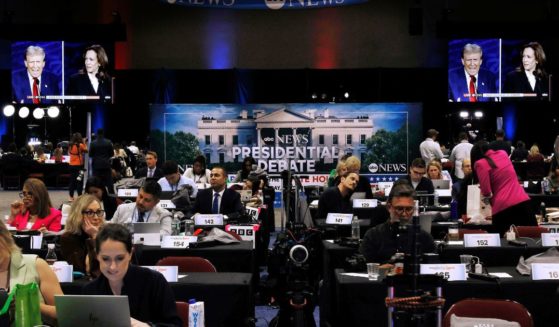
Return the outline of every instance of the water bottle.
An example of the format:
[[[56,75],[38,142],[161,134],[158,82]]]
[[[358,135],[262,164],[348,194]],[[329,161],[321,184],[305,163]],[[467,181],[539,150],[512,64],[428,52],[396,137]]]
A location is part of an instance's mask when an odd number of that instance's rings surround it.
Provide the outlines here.
[[[546,178],[544,178],[541,183],[542,190],[542,194],[549,194],[550,192],[550,184],[548,179]]]
[[[194,234],[194,222],[192,219],[188,219],[186,220],[185,221],[185,235],[189,236]]]
[[[359,240],[360,238],[360,227],[359,220],[357,216],[353,216],[353,218],[351,222],[351,238],[354,239]]]
[[[437,206],[435,207],[439,206],[439,195],[435,189],[434,196],[434,206]]]
[[[189,303],[189,307],[188,326],[191,327],[203,327],[205,326],[204,311],[204,302],[200,301],[196,301],[195,299],[191,299],[187,302]]]
[[[458,202],[454,199],[453,198],[450,204],[450,208],[451,218],[453,220],[457,220],[458,218]]]
[[[172,227],[172,235],[179,235],[180,233],[180,220],[176,214],[174,216],[173,214]]]
[[[51,243],[47,245],[48,249],[48,251],[45,258],[46,262],[50,265],[52,265],[57,261],[57,257],[55,251],[55,244],[53,243]]]
[[[549,221],[547,219],[546,206],[544,202],[541,202],[540,206],[541,218],[541,222],[545,222]]]

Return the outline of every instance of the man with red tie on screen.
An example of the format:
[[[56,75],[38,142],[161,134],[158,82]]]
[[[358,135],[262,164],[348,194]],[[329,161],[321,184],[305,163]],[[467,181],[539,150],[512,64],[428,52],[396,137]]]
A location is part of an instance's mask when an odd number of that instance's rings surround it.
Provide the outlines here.
[[[494,74],[488,70],[480,68],[483,61],[483,55],[482,48],[476,44],[466,44],[462,51],[462,56],[461,60],[463,67],[453,69],[449,71],[448,78],[448,96],[449,102],[482,102],[495,101],[495,97],[484,97],[483,93],[498,93],[497,80]]]
[[[44,49],[38,46],[29,46],[25,52],[24,64],[27,70],[13,73],[12,78],[13,99],[18,103],[35,104],[49,104],[58,103],[58,100],[46,100],[44,97],[48,95],[60,95],[59,85],[58,84],[59,78],[55,75],[44,70],[45,64],[45,53]]]

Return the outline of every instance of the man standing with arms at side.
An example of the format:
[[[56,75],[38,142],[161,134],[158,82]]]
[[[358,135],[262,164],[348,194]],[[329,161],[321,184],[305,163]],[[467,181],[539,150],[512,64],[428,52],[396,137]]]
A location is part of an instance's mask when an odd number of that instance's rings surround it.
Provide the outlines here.
[[[98,129],[97,132],[96,139],[91,142],[89,151],[92,162],[92,166],[93,174],[91,175],[101,178],[106,186],[110,194],[115,194],[113,183],[110,158],[114,155],[113,145],[112,142],[104,137],[104,129]]]
[[[192,214],[200,213],[201,214],[222,214],[227,216],[231,220],[238,219],[243,213],[243,206],[240,198],[240,194],[233,190],[226,188],[226,181],[227,175],[223,167],[215,167],[211,170],[210,179],[210,188],[198,191],[194,205],[191,211]]]
[[[441,160],[444,156],[439,143],[436,140],[439,133],[436,129],[429,129],[427,132],[427,137],[420,145],[420,150],[421,156],[427,166],[431,160],[436,159]]]
[[[151,180],[146,182],[139,190],[135,203],[125,203],[118,206],[117,209],[110,222],[119,224],[140,223],[144,222],[151,223],[160,223],[160,235],[172,235],[172,216],[170,212],[157,206],[160,200],[161,192],[161,186],[156,182]]]
[[[26,70],[12,75],[13,100],[18,103],[35,104],[43,103],[48,104],[58,103],[58,100],[48,100],[39,97],[50,95],[60,95],[60,92],[58,83],[60,79],[56,75],[44,70],[45,64],[45,59],[46,55],[44,49],[38,46],[29,46],[25,52],[24,63]]]
[[[465,174],[462,168],[464,159],[469,158],[471,149],[474,145],[468,142],[468,136],[466,132],[459,132],[459,143],[453,148],[449,158],[450,162],[454,162],[454,173],[455,177],[459,180],[463,179]]]

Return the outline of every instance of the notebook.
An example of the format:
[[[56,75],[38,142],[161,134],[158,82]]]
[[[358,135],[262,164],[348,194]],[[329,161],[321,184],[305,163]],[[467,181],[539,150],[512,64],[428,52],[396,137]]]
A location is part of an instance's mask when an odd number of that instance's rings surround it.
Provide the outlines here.
[[[105,326],[118,327],[130,327],[130,317],[128,300],[128,296],[96,295],[55,295],[55,303],[59,327],[73,327],[77,326],[84,327],[101,327]]]

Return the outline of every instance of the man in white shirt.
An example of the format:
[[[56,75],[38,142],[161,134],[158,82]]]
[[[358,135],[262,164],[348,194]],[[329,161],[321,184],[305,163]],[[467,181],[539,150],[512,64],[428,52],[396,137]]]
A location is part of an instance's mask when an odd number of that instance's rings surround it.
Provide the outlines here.
[[[180,175],[178,165],[175,161],[167,161],[163,164],[162,169],[164,177],[160,178],[157,183],[162,187],[162,191],[176,191],[180,189],[182,185],[189,185],[193,188],[192,192],[191,197],[196,197],[198,189],[196,183],[191,179]]]
[[[463,132],[459,132],[459,139],[460,143],[459,143],[453,148],[449,158],[450,162],[454,162],[454,175],[459,179],[463,179],[465,174],[462,168],[464,159],[469,158],[470,156],[470,152],[474,144],[469,143],[467,133]]]
[[[172,216],[170,212],[157,206],[161,195],[161,188],[159,184],[148,179],[139,191],[135,203],[125,203],[118,206],[110,222],[112,223],[125,224],[141,222],[156,223],[161,223],[160,231],[161,235],[172,235],[172,230],[171,226],[172,222]]]
[[[444,156],[441,149],[440,144],[436,140],[439,133],[436,129],[429,129],[427,132],[427,137],[420,145],[420,152],[421,156],[427,166],[431,160],[436,159],[441,160]]]

